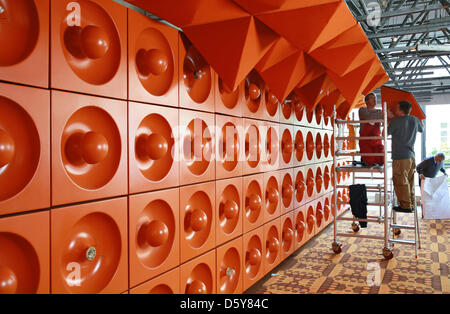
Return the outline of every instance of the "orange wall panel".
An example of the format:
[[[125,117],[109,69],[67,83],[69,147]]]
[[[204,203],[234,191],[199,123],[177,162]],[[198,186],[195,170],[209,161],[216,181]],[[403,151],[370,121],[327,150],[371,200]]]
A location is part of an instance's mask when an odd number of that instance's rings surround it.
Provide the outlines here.
[[[0,20],[0,45],[2,48],[0,55],[0,80],[46,88],[49,86],[49,18],[50,12],[48,0],[23,1],[11,0],[2,1],[2,16]]]
[[[0,258],[1,262],[0,271],[0,294],[35,294],[33,293],[48,294],[50,291],[50,224],[49,211],[34,213],[12,217],[0,218]]]
[[[0,83],[0,209],[0,215],[37,209],[50,207],[50,95],[48,91],[39,89]]]
[[[127,197],[110,200],[60,208],[51,210],[51,254],[52,292],[57,294],[64,293],[84,294],[101,293],[121,293],[128,289],[128,270],[127,263],[128,259],[127,232]]]
[[[222,244],[243,234],[243,215],[244,209],[242,194],[242,190],[243,182],[242,177],[228,179],[216,181],[216,197],[215,204],[216,226],[216,245]]]
[[[176,268],[161,275],[138,286],[130,290],[130,294],[180,294],[180,271],[179,267]]]
[[[54,88],[102,96],[126,99],[128,94],[127,87],[127,8],[113,1],[103,0],[79,0],[75,3],[70,0],[61,0],[59,1],[51,1],[51,27],[52,31],[51,42],[51,87]]]
[[[180,263],[180,235],[179,227],[180,223],[179,218],[179,188],[129,196],[129,249],[130,255],[129,259],[130,281],[130,287],[133,287],[166,271],[179,265]]]
[[[221,246],[216,248],[216,259],[217,293],[222,294],[238,294],[242,293],[243,289],[243,241],[242,237],[240,237]]]
[[[216,294],[216,250],[212,250],[180,266],[180,293],[185,294]]]
[[[244,269],[243,278],[243,289],[244,291],[261,279],[265,273],[264,271],[263,260],[265,256],[264,230],[262,226],[254,230],[243,235],[243,265]]]

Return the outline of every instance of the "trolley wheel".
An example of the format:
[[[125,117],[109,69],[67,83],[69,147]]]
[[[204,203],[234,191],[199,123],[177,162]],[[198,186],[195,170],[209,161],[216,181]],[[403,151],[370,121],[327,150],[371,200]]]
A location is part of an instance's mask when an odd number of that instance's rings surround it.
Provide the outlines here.
[[[383,255],[386,260],[389,260],[393,258],[393,254],[392,250],[389,249],[385,247],[384,249],[383,247]]]
[[[342,251],[341,244],[336,242],[333,242],[332,245],[332,249],[335,254],[340,254]]]
[[[401,234],[401,229],[399,228],[393,228],[393,234],[397,236]]]
[[[351,228],[352,226],[352,230],[355,232],[358,232],[360,229],[359,225],[357,223],[353,222]]]

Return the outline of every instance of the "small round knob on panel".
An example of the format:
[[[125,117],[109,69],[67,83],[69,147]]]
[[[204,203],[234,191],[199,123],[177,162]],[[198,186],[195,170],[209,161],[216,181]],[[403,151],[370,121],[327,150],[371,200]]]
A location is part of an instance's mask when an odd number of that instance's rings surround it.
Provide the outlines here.
[[[305,189],[305,182],[303,181],[298,181],[297,185],[297,189],[299,193],[302,193]]]
[[[262,202],[261,198],[260,196],[256,194],[252,194],[249,199],[249,204],[250,210],[254,211],[259,210],[260,210]]]
[[[2,167],[8,164],[13,160],[15,153],[15,145],[13,140],[9,134],[2,130],[0,130],[0,167]]]
[[[261,95],[261,91],[259,87],[256,84],[252,83],[251,83],[248,88],[249,94],[251,99],[254,100],[258,99]]]
[[[5,266],[0,266],[0,294],[15,294],[17,290],[17,284],[18,286],[17,278],[13,271],[9,268]]]
[[[169,64],[169,61],[167,56],[162,50],[158,49],[151,49],[145,52],[145,59],[147,67],[150,73],[156,75],[160,75],[164,73],[167,69]]]
[[[227,266],[225,273],[226,275],[230,277],[234,277],[236,273],[236,270],[232,268],[228,267]]]
[[[296,150],[301,151],[305,150],[304,149],[304,143],[303,141],[299,141],[297,142],[296,142],[295,146]]]
[[[191,215],[190,224],[193,230],[197,232],[203,230],[206,226],[208,222],[208,218],[206,214],[203,210],[199,209],[196,209],[192,211]]]
[[[89,132],[85,134],[81,143],[82,156],[85,161],[89,164],[97,164],[104,160],[108,154],[109,149],[107,140],[102,134],[94,132]]]
[[[312,177],[308,177],[307,182],[308,187],[314,187],[314,178]]]
[[[97,26],[89,25],[84,28],[81,32],[81,39],[82,49],[88,58],[93,59],[98,59],[104,56],[108,52],[110,45],[110,40],[108,35],[106,31]]]
[[[95,258],[97,254],[96,248],[91,246],[92,247],[89,247],[86,251],[86,259],[89,261],[93,261]]]
[[[316,177],[316,181],[319,187],[320,186],[321,186],[323,182],[323,178],[322,175],[317,175]]]
[[[227,219],[232,219],[238,215],[239,209],[238,205],[235,201],[231,200],[227,200],[224,205],[224,213]]]
[[[304,221],[300,221],[297,223],[296,230],[297,228],[297,232],[302,233],[303,233],[306,227],[306,225]]]
[[[147,242],[150,246],[157,247],[158,247],[164,244],[167,240],[169,236],[169,230],[167,226],[164,222],[158,220],[154,220],[148,224],[146,228],[146,238]]]
[[[278,250],[279,244],[279,240],[277,238],[273,237],[268,241],[268,248],[270,252],[276,252]]]
[[[289,184],[284,184],[282,190],[283,197],[290,199],[292,197],[294,190],[293,186]]]
[[[259,250],[256,248],[252,248],[249,252],[249,261],[250,265],[257,265],[261,262],[261,258],[262,256],[260,250]]]
[[[294,233],[292,229],[288,227],[284,231],[284,237],[285,241],[291,241],[294,235]]]
[[[288,154],[292,153],[293,148],[292,143],[291,141],[287,140],[286,140],[282,142],[283,148],[282,146],[283,151],[287,153]]]
[[[206,294],[207,292],[206,284],[199,280],[193,280],[189,285],[187,293],[190,294]]]
[[[158,160],[165,156],[167,154],[168,150],[168,143],[165,137],[161,135],[156,133],[151,133],[153,134],[148,135],[146,141],[146,152],[150,159],[154,160]]]
[[[268,103],[271,105],[277,105],[279,101],[278,100],[276,96],[271,92],[269,92],[268,99]]]
[[[276,203],[278,202],[279,194],[278,190],[272,187],[270,187],[269,189],[268,187],[267,195],[270,203]]]

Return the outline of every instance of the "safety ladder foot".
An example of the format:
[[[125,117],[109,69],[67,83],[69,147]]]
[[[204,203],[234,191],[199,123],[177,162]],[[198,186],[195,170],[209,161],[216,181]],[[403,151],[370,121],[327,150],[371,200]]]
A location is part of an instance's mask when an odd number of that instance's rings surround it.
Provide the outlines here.
[[[340,254],[342,251],[342,244],[335,242],[333,242],[332,245],[332,249],[335,254]]]
[[[392,259],[394,255],[393,254],[392,250],[386,247],[384,247],[383,250],[383,257],[387,260],[388,260]]]
[[[353,222],[351,226],[352,229],[355,233],[359,231],[360,229],[359,225],[357,223]]]

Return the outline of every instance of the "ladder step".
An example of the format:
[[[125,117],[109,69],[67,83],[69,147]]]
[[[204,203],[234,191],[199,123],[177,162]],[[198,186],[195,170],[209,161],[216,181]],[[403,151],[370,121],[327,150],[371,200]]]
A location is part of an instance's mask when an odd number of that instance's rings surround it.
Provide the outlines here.
[[[366,190],[369,192],[383,192],[384,190],[384,186],[379,187],[377,186],[370,186],[366,184]],[[337,185],[336,188],[348,188],[351,186],[349,185]],[[369,191],[369,190],[373,190],[374,191]]]
[[[376,167],[378,168],[372,167],[362,167],[346,166],[342,166],[340,167],[336,167],[335,170],[337,172],[369,172],[380,173],[384,173],[384,167]]]
[[[336,156],[384,156],[384,153],[363,153],[356,151],[336,151]]]
[[[413,225],[405,225],[395,224],[391,224],[391,227],[394,228],[405,229],[409,229],[414,230],[415,228],[415,226]]]
[[[410,245],[415,245],[416,243],[416,241],[414,240],[398,239],[389,239],[390,242],[394,243]]]
[[[367,206],[383,206],[386,204],[382,203],[367,203]],[[350,203],[348,202],[339,202],[338,200],[337,205],[350,205]],[[389,204],[388,205],[389,207]]]
[[[347,120],[337,119],[336,118],[335,123],[340,124],[353,124],[370,123],[384,123],[384,121],[383,119],[375,120]]]
[[[351,141],[358,140],[384,140],[384,137],[380,136],[367,136],[357,137],[353,137],[347,136],[349,137],[338,137],[334,138],[338,141],[341,140],[347,140]]]

